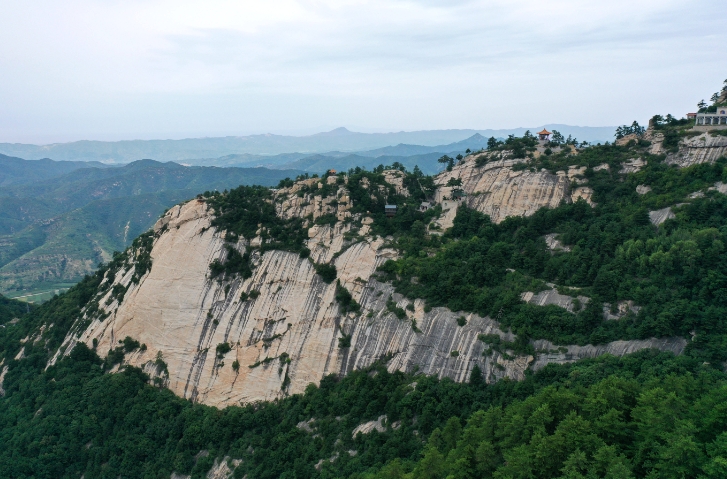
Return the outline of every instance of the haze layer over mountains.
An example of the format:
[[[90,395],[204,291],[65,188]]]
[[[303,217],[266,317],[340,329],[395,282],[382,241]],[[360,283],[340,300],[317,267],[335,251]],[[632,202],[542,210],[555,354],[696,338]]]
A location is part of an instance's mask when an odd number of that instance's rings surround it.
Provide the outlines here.
[[[0,153],[31,160],[45,158],[57,160],[98,161],[125,163],[145,158],[161,161],[184,161],[204,158],[208,159],[238,154],[261,155],[276,155],[295,152],[305,154],[335,152],[355,152],[404,145],[437,146],[460,142],[478,134],[486,138],[492,137],[503,138],[511,134],[521,136],[526,130],[535,131],[541,127],[492,130],[440,130],[382,133],[358,133],[342,128],[307,136],[289,136],[270,134],[213,138],[192,138],[176,140],[133,140],[112,142],[100,141],[81,141],[43,145],[36,145],[12,143],[0,143]],[[550,130],[556,129],[567,136],[572,135],[582,141],[595,142],[612,140],[614,127],[583,127],[563,125],[544,125]],[[381,154],[401,154],[391,151]]]

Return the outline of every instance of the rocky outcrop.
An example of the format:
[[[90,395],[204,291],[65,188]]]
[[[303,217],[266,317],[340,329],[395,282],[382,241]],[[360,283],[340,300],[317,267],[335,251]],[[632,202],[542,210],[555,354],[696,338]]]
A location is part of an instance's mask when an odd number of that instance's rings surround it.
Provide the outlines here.
[[[668,207],[649,212],[649,217],[652,224],[658,226],[667,220],[672,219],[676,217],[673,212],[671,207]]]
[[[204,200],[195,200],[171,209],[156,223],[151,268],[134,282],[135,264],[128,264],[114,275],[98,302],[101,313],[81,318],[58,352],[67,352],[80,340],[104,356],[127,336],[146,345],[126,355],[125,362],[142,368],[159,384],[163,384],[179,396],[218,407],[278,398],[303,391],[309,383],[317,383],[327,374],[342,375],[381,360],[390,371],[418,372],[465,382],[476,364],[489,383],[504,378],[521,379],[534,361],[549,361],[508,351],[483,353],[489,348],[479,337],[494,334],[509,342],[516,338],[491,318],[440,308],[426,308],[423,299],[409,300],[395,293],[392,285],[378,281],[373,274],[382,263],[398,256],[387,244],[388,239],[366,236],[370,218],[358,216],[351,221],[309,227],[307,244],[310,259],[290,252],[249,249],[261,241],[260,236],[226,244],[226,233],[211,226],[213,214]],[[511,169],[518,162],[500,160],[480,168],[457,167],[436,179],[440,186],[457,173],[469,195],[465,201],[499,221],[512,214],[531,214],[542,206],[554,206],[569,199],[569,176]],[[276,192],[276,211],[284,217],[350,213],[344,185],[336,178],[336,193],[324,198],[302,188],[312,180]],[[241,252],[250,250],[255,268],[250,278],[211,278],[209,266],[214,259],[224,259],[230,246]],[[326,284],[315,271],[314,263],[330,262],[336,266],[338,280],[360,305],[360,312],[343,313],[336,299],[336,283]],[[609,350],[606,345],[577,351],[583,357]],[[648,342],[624,343],[627,349],[647,347]],[[546,304],[561,304],[554,292],[544,300]],[[113,291],[126,290],[121,297]],[[560,306],[572,309],[572,302]]]
[[[633,158],[626,161],[622,164],[622,168],[620,169],[619,173],[623,174],[634,173],[639,171],[648,163],[640,158]]]
[[[595,206],[595,203],[591,200],[594,193],[593,189],[589,187],[577,187],[572,193],[570,197],[571,202],[575,202],[581,199],[587,202],[591,207]]]
[[[595,357],[605,354],[609,354],[618,357],[645,349],[656,349],[671,352],[677,355],[682,353],[688,342],[682,338],[668,338],[664,339],[633,340],[629,341],[616,341],[601,345],[592,345],[559,347],[546,340],[533,341],[535,349],[540,352],[531,367],[536,371],[551,363],[562,364],[571,363],[582,359]]]
[[[3,367],[0,371],[0,396],[4,396],[5,395],[5,391],[3,387],[4,378],[8,371],[8,366],[1,363],[0,362],[0,367]]]
[[[543,207],[557,207],[563,200],[570,201],[570,181],[566,173],[556,175],[544,170],[531,172],[529,169],[515,170],[514,166],[524,162],[526,160],[493,160],[480,167],[475,166],[477,160],[476,156],[470,156],[461,163],[453,167],[452,171],[446,171],[437,176],[436,184],[440,186],[437,190],[435,201],[440,202],[446,198],[451,198],[452,188],[446,186],[450,179],[459,179],[463,182],[461,188],[468,194],[463,200],[468,206],[489,215],[493,222],[499,222],[510,216],[530,216]]]
[[[556,233],[552,233],[544,236],[544,241],[545,239],[546,244],[551,251],[563,251],[567,252],[571,251],[570,246],[564,245],[562,243],[558,237],[559,235]]]
[[[723,156],[727,156],[727,136],[718,135],[712,136],[707,132],[682,140],[676,153],[668,153],[666,162],[670,164],[674,164],[680,167],[686,167],[697,164],[704,163],[711,163]]]
[[[358,425],[352,432],[353,439],[359,433],[363,434],[367,434],[374,431],[383,432],[387,431],[386,430],[385,422],[388,417],[385,415],[380,415],[377,420],[373,421],[369,421],[365,423]]]
[[[642,195],[644,195],[652,191],[651,187],[647,185],[637,185],[636,190],[637,194]]]
[[[716,182],[714,186],[707,189],[711,191],[716,191],[723,194],[727,194],[727,184],[725,183],[720,182]]]
[[[478,363],[491,381],[507,376],[520,379],[532,358],[505,359],[501,356],[483,357],[484,344],[477,339],[479,334],[503,334],[495,321],[465,313],[468,323],[464,328],[457,325],[459,314],[439,307],[425,313],[423,300],[413,302],[414,309],[402,320],[387,311],[387,301],[391,298],[403,308],[410,302],[394,293],[392,287],[370,278],[377,267],[395,254],[384,246],[384,239],[362,241],[340,250],[342,230],[323,226],[309,241],[312,253],[322,260],[338,254],[334,261],[340,281],[362,305],[361,315],[342,315],[334,298],[336,285],[323,283],[309,260],[284,251],[269,251],[262,255],[251,279],[220,282],[208,278],[210,261],[225,254],[223,234],[210,227],[211,216],[204,202],[195,201],[171,210],[160,224],[167,224],[152,248],[153,268],[137,285],[130,282],[133,268],[117,275],[116,283],[129,286],[120,304],[108,292],[99,302],[110,317],[94,320],[79,336],[66,339],[66,351],[77,340],[96,347],[102,355],[117,346],[119,340],[128,336],[148,346],[127,356],[128,363],[147,368],[160,357],[169,371],[163,383],[178,395],[216,406],[272,399],[291,393],[302,392],[309,383],[317,383],[327,373],[343,374],[387,357],[390,370],[419,371],[461,381],[467,379],[472,367]],[[240,300],[241,292],[259,291],[257,299]],[[339,339],[350,336],[350,347],[339,347]],[[218,354],[217,345],[229,344],[229,351]],[[312,242],[324,242],[327,248],[317,247]],[[235,371],[232,365],[236,360],[240,367]],[[244,241],[235,246],[244,250]]]
[[[630,300],[622,300],[615,304],[613,311],[610,303],[604,303],[603,310],[604,319],[609,320],[615,320],[620,319],[630,314],[636,315],[641,310],[640,306],[635,305],[634,301]]]
[[[577,299],[580,304],[579,309],[589,301],[589,298],[585,296],[579,295],[575,298],[569,295],[561,294],[555,289],[549,289],[537,293],[529,292],[522,293],[521,298],[524,302],[541,306],[551,305],[555,305],[565,309],[571,312],[575,312],[575,300]]]

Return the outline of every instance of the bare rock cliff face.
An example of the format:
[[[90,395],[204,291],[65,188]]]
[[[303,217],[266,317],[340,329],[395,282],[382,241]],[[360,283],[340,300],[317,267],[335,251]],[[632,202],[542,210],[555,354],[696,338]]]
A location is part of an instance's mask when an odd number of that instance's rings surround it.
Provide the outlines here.
[[[444,186],[453,178],[462,180],[462,189],[468,194],[464,200],[469,206],[490,216],[493,222],[499,222],[510,216],[527,216],[533,214],[542,207],[557,207],[564,198],[570,200],[569,179],[566,174],[555,175],[546,171],[532,172],[528,170],[514,171],[513,166],[525,160],[498,160],[489,162],[481,167],[475,167],[475,157],[470,156],[463,163],[454,166],[452,170],[443,172],[437,177],[436,183],[441,186],[437,193],[436,201],[441,201],[445,197],[450,197],[452,188]]]
[[[686,167],[697,164],[704,163],[711,163],[723,156],[727,156],[727,136],[713,136],[706,132],[697,136],[680,141],[678,153],[668,153],[666,163],[675,164],[681,167]]]
[[[488,346],[477,338],[482,334],[495,334],[508,341],[515,338],[490,318],[438,308],[425,311],[423,300],[411,301],[395,293],[391,285],[379,282],[372,276],[380,264],[397,256],[395,250],[386,247],[385,239],[366,236],[367,217],[354,243],[343,237],[352,229],[352,222],[310,227],[307,244],[314,262],[334,262],[341,283],[361,306],[361,312],[344,314],[335,298],[337,285],[324,283],[309,259],[284,251],[251,252],[256,266],[250,279],[210,279],[210,263],[227,255],[225,233],[210,226],[213,215],[206,202],[197,199],[172,209],[156,223],[151,268],[135,284],[133,263],[112,277],[113,284],[128,288],[120,299],[111,286],[98,303],[104,314],[79,319],[79,327],[68,336],[61,351],[68,352],[78,340],[106,355],[128,336],[147,346],[126,355],[125,362],[140,367],[179,396],[218,407],[276,398],[303,391],[309,383],[318,383],[325,374],[344,374],[383,359],[390,370],[415,371],[464,382],[477,364],[489,382],[505,377],[521,380],[527,367],[608,353],[621,354],[652,346],[680,352],[684,345],[625,341],[594,347],[567,347],[570,357],[563,353],[534,356],[503,355],[497,352],[483,355]],[[531,214],[542,206],[555,206],[569,196],[567,175],[512,170],[513,162],[501,161],[473,169],[470,158],[436,180],[441,186],[452,177],[461,177],[471,205],[500,221],[508,215]],[[292,190],[280,191],[278,214],[282,216],[335,214],[344,217],[349,209],[344,185],[340,185],[335,201],[305,195],[298,197]],[[241,240],[232,246],[243,252],[260,237]],[[401,320],[389,310],[390,300],[407,312]],[[554,349],[544,344],[536,349]],[[467,324],[457,324],[462,316]]]

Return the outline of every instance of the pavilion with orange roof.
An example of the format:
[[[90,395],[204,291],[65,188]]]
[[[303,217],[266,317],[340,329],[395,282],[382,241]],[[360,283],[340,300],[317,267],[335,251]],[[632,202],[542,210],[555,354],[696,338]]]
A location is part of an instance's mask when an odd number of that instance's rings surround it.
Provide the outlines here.
[[[541,132],[538,133],[540,141],[547,141],[551,138],[548,137],[552,134],[548,131],[544,128]]]

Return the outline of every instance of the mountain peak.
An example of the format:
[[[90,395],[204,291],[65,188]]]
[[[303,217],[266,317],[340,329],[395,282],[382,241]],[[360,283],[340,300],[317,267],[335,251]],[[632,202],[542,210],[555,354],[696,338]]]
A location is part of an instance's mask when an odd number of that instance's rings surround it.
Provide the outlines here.
[[[318,135],[323,136],[343,136],[352,134],[353,132],[344,127],[339,127],[327,132],[323,132],[318,134]]]

